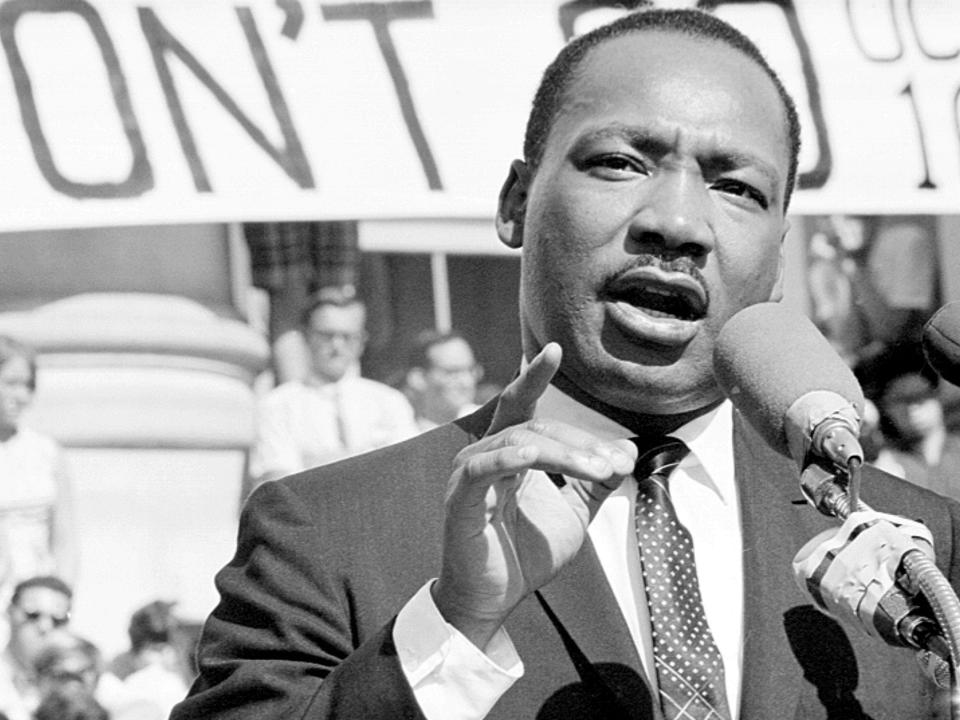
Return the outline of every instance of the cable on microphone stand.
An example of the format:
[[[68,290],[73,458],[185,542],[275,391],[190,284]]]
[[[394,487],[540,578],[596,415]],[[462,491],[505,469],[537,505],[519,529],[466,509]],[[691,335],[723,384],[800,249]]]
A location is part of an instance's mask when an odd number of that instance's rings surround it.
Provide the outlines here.
[[[883,609],[898,619],[896,630],[901,644],[919,650],[918,659],[925,673],[938,687],[950,690],[951,718],[960,718],[955,698],[957,670],[960,660],[960,601],[949,582],[930,557],[918,547],[903,554],[896,584],[910,597],[922,595],[934,617],[930,618],[922,604],[911,606],[891,596],[889,605]],[[813,457],[801,474],[801,489],[808,502],[823,514],[844,521],[853,511],[871,509],[859,500],[861,465],[859,458],[853,458],[845,468]]]

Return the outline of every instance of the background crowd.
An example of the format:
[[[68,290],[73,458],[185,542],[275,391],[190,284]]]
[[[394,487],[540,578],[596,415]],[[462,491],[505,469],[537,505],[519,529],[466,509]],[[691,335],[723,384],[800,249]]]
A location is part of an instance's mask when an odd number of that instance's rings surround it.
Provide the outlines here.
[[[172,600],[158,599],[136,610],[128,621],[129,648],[114,657],[104,657],[96,641],[74,632],[70,624],[78,545],[72,505],[70,475],[64,451],[55,439],[31,429],[20,420],[34,397],[39,369],[35,350],[12,337],[0,336],[0,597],[7,609],[4,619],[5,648],[0,665],[0,720],[107,718],[114,720],[160,720],[185,694],[194,673],[192,654],[198,628],[179,619]],[[275,375],[274,387],[263,392],[257,414],[257,437],[243,490],[245,495],[262,482],[386,445],[446,423],[476,408],[482,371],[466,338],[453,331],[425,330],[407,342],[405,369],[389,384],[362,377],[360,363],[366,339],[366,307],[352,287],[325,287],[313,295],[302,313],[302,325],[293,331],[307,349],[305,364],[285,378]],[[488,386],[483,390],[488,398],[497,390]]]
[[[86,638],[71,629],[70,616],[78,570],[78,541],[68,462],[58,441],[22,422],[44,374],[35,350],[15,337],[0,336],[0,601],[5,607],[5,648],[0,674],[0,712],[10,720],[38,718],[165,718],[173,704],[182,698],[194,674],[191,652],[199,630],[196,623],[177,617],[175,598],[156,598],[129,617],[129,647],[116,657],[103,655],[97,638]],[[241,489],[241,500],[263,482],[380,447],[434,428],[472,411],[499,391],[498,383],[487,382],[470,340],[455,330],[426,328],[394,343],[392,371],[368,378],[363,362],[369,336],[370,309],[362,288],[350,283],[315,285],[299,298],[294,321],[272,334],[273,363],[257,389],[256,436]],[[940,301],[928,288],[879,272],[889,264],[872,262],[870,251],[890,254],[883,244],[850,241],[850,229],[833,218],[811,237],[808,274],[813,318],[857,373],[869,400],[862,435],[872,463],[946,496],[960,499],[960,436],[957,432],[956,389],[941,382],[926,366],[919,344],[919,330]]]
[[[10,720],[58,718],[164,719],[189,686],[194,670],[191,654],[197,629],[177,618],[174,602],[161,598],[137,610],[129,620],[129,648],[115,658],[103,657],[96,643],[70,630],[72,588],[77,566],[69,474],[63,451],[54,439],[30,429],[19,421],[35,393],[38,371],[34,350],[13,338],[0,336],[0,535],[3,539],[0,561],[0,592],[6,606],[7,642],[0,666],[0,711]],[[468,341],[456,332],[427,329],[406,341],[404,369],[384,383],[362,376],[361,364],[366,338],[366,306],[352,286],[323,288],[313,294],[302,313],[302,324],[286,340],[287,348],[301,342],[307,363],[287,362],[287,376],[277,374],[271,388],[262,392],[257,417],[257,438],[243,491],[245,495],[262,482],[389,444],[441,425],[469,412],[497,392],[496,386],[481,386],[483,372]],[[939,379],[927,368],[914,332],[889,340],[850,357],[870,402],[864,422],[864,440],[872,461],[886,470],[945,495],[960,499],[960,438],[948,425]]]
[[[191,651],[193,640],[180,624],[169,602],[155,601],[139,609],[130,618],[128,629],[130,648],[113,658],[105,658],[95,643],[73,631],[70,625],[73,590],[55,575],[31,577],[15,584],[6,615],[8,641],[0,660],[0,716],[12,720],[61,720],[111,718],[115,720],[160,720],[167,717],[173,705],[182,698],[194,673]]]

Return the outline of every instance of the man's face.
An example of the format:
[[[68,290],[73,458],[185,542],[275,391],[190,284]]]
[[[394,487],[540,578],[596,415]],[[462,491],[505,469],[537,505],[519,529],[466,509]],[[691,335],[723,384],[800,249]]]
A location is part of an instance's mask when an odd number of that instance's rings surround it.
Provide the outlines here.
[[[55,629],[63,627],[69,622],[71,606],[71,601],[66,595],[54,589],[43,587],[30,587],[22,592],[16,604],[12,605],[9,610],[11,637],[10,641],[11,647],[22,661],[30,662],[45,640]]]
[[[356,304],[341,307],[332,305],[319,306],[312,314],[306,330],[315,374],[324,381],[334,382],[343,377],[346,373],[359,359],[364,349],[365,337],[365,312],[362,305]]]
[[[101,673],[97,657],[91,654],[90,650],[82,646],[78,637],[66,630],[57,630],[49,634],[45,639],[39,663],[37,683],[41,697],[57,689],[62,689],[75,684],[81,686],[88,692],[94,692]]]
[[[664,414],[694,410],[721,397],[712,375],[712,351],[719,329],[736,311],[779,294],[782,237],[786,230],[783,205],[789,157],[785,112],[774,84],[755,63],[725,44],[660,32],[639,32],[612,40],[592,49],[582,62],[549,135],[541,163],[531,179],[528,167],[515,164],[502,196],[498,228],[505,244],[523,247],[521,299],[524,348],[528,358],[549,341],[560,342],[564,355],[561,373],[596,400],[633,412]]]
[[[470,347],[464,340],[456,338],[431,347],[428,353],[429,365],[424,374],[424,402],[428,407],[428,414],[432,417],[451,419],[457,417],[464,407],[474,402],[479,370]]]

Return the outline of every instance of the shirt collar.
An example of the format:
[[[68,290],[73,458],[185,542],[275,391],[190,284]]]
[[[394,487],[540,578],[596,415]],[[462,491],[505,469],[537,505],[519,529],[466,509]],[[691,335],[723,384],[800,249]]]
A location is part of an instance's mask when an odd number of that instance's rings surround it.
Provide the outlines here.
[[[732,443],[732,404],[727,400],[703,415],[685,424],[670,434],[684,441],[691,451],[679,466],[689,472],[700,466],[714,489],[726,503],[735,500],[733,448]],[[540,398],[535,414],[538,419],[563,421],[591,433],[604,440],[610,440],[632,437],[634,433],[610,418],[582,404],[551,384]]]
[[[679,466],[691,473],[698,465],[702,469],[710,483],[724,502],[734,502],[736,497],[734,474],[732,404],[727,400],[711,411],[689,422],[671,434],[684,441],[690,449],[690,453]]]

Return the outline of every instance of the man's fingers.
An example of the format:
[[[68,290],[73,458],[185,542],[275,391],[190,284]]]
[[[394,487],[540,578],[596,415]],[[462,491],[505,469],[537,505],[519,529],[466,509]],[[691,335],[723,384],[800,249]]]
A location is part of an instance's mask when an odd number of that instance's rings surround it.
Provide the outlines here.
[[[539,455],[539,449],[533,445],[519,445],[498,448],[472,456],[455,470],[447,497],[448,510],[455,507],[468,507],[485,504],[487,491],[494,483],[510,478],[519,481],[520,476],[533,466]]]
[[[534,469],[580,476],[586,471],[586,477],[591,477],[590,468],[602,467],[603,472],[610,468],[614,473],[623,474],[631,472],[636,459],[636,447],[627,440],[603,441],[591,433],[565,423],[554,421],[529,420],[509,427],[495,434],[489,434],[481,440],[465,449],[459,454],[455,464],[463,465],[474,456],[493,452],[502,448],[530,445],[539,449]],[[497,468],[479,470],[486,460],[474,461],[474,466],[480,474],[495,472]],[[606,465],[596,465],[596,461],[605,461]]]
[[[560,346],[556,343],[548,343],[504,390],[501,394],[488,435],[493,434],[507,427],[524,422],[532,418],[538,401],[545,391],[560,365],[562,354]]]
[[[635,448],[628,442],[605,443],[586,440],[589,436],[572,428],[561,425],[547,425],[535,431],[526,426],[517,426],[484,441],[487,445],[482,451],[459,457],[449,500],[468,504],[483,503],[487,490],[494,482],[518,476],[529,470],[538,470],[580,479],[587,485],[599,484],[595,490],[589,491],[597,500],[597,505],[633,468]],[[571,444],[571,435],[580,442]]]

